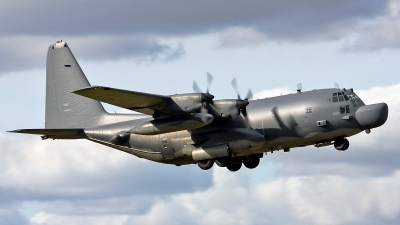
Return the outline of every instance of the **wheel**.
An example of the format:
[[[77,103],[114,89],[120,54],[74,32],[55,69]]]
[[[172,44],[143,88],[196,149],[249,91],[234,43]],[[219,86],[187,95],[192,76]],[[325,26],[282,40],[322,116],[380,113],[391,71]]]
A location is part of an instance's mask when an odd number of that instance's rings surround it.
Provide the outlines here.
[[[227,169],[233,172],[237,171],[241,168],[242,164],[243,163],[238,163],[232,164],[230,163],[226,165]]]
[[[255,168],[259,165],[260,159],[260,158],[254,156],[250,156],[249,159],[249,161],[243,163],[245,166],[246,167],[250,169],[254,169]]]
[[[224,158],[219,158],[215,160],[215,163],[220,167],[226,167],[229,161],[228,157],[222,157]]]
[[[339,138],[334,141],[334,146],[337,150],[344,151],[348,149],[349,145],[349,141],[347,139],[341,138]]]
[[[348,139],[344,139],[345,145],[343,149],[343,151],[348,149],[349,147],[349,143]]]
[[[209,169],[213,166],[214,162],[214,160],[203,160],[205,161],[200,161],[197,163],[200,168],[204,170],[208,170]]]

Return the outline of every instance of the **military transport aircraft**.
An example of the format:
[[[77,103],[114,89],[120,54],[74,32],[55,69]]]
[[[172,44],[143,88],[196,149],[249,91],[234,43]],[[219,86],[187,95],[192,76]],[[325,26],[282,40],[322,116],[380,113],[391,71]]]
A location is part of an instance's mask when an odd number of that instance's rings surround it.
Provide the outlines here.
[[[338,88],[315,90],[304,92],[300,90],[292,94],[256,100],[251,100],[251,90],[243,100],[238,94],[236,99],[214,100],[214,96],[208,92],[212,78],[208,73],[208,86],[206,92],[202,92],[196,83],[192,84],[196,93],[169,95],[158,95],[124,90],[103,86],[91,86],[77,62],[66,42],[59,41],[48,47],[46,77],[46,104],[45,129],[25,129],[10,131],[17,133],[39,134],[43,139],[85,139],[129,153],[139,157],[157,162],[177,165],[196,164],[203,170],[210,169],[214,163],[231,171],[238,171],[243,165],[251,169],[257,167],[264,153],[282,150],[286,152],[291,148],[313,145],[317,147],[332,145],[338,150],[343,151],[349,148],[349,142],[347,138],[363,131],[369,133],[372,128],[378,127],[386,122],[388,115],[388,106],[384,103],[367,105],[350,89]],[[100,102],[104,102],[120,107],[138,112],[143,114],[111,114],[106,112]],[[235,78],[231,83],[238,93]]]

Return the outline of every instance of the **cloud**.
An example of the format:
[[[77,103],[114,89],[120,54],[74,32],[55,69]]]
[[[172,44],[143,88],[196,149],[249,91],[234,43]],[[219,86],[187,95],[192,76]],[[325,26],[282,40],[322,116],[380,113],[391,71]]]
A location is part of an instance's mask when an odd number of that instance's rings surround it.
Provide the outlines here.
[[[29,1],[13,1],[7,0],[1,2],[0,13],[0,40],[3,44],[0,48],[0,59],[2,63],[0,73],[38,68],[42,68],[46,47],[57,40],[62,39],[76,43],[74,49],[84,49],[83,56],[90,60],[117,60],[123,58],[137,57],[152,61],[157,60],[165,61],[180,59],[185,52],[181,41],[169,42],[170,37],[181,40],[189,36],[209,34],[220,35],[220,47],[231,47],[254,46],[267,40],[283,42],[338,40],[357,30],[364,21],[372,21],[376,18],[387,18],[383,14],[387,8],[387,1],[375,0],[366,2],[361,0],[353,1],[344,0],[338,1],[331,0],[322,2],[313,0],[306,3],[291,0],[281,1],[266,1],[256,0],[249,3],[238,0],[226,2],[218,1],[187,2],[182,0],[164,1],[154,0],[150,1],[116,2],[100,1],[92,2],[70,1],[66,2],[44,1],[39,5]],[[364,41],[359,40],[358,45],[365,46],[364,42],[374,39],[373,35]],[[395,41],[397,36],[390,39]],[[377,22],[377,28],[381,24]]]
[[[145,62],[166,62],[180,59],[186,53],[182,43],[169,40],[164,40],[158,37],[152,36],[88,36],[80,37],[64,36],[63,40],[69,44],[75,56],[79,59],[84,59],[90,61],[100,61],[126,59],[135,59],[136,63]],[[0,38],[0,42],[4,43],[0,46],[0,61],[3,63],[0,69],[0,73],[38,68],[45,68],[47,49],[49,45],[60,39],[46,36],[14,36]]]
[[[331,0],[322,2],[314,0],[308,1],[307,3],[290,0],[282,1],[266,1],[258,0],[247,2],[236,0],[227,2],[221,1],[216,2],[209,0],[198,2],[189,2],[181,0],[165,1],[155,0],[149,1],[119,2],[97,1],[95,5],[91,2],[72,1],[66,2],[44,1],[40,5],[25,1],[16,2],[8,0],[3,2],[0,11],[0,36],[11,35],[39,35],[52,36],[63,35],[74,36],[101,35],[113,33],[117,35],[138,34],[174,35],[203,33],[212,30],[237,26],[243,26],[256,25],[277,36],[281,35],[292,36],[296,34],[306,34],[320,29],[338,21],[344,21],[355,18],[370,18],[380,14],[385,8],[388,1],[375,0],[366,2],[361,0],[353,1],[345,0],[335,1]]]
[[[72,141],[42,141],[37,137],[23,137],[29,144],[17,141],[21,138],[11,134],[7,134],[2,137],[1,147],[2,151],[0,161],[2,168],[0,175],[0,187],[16,191],[17,195],[26,197],[35,196],[35,200],[74,198],[93,198],[110,196],[145,195],[156,193],[160,195],[205,188],[211,184],[210,175],[206,173],[202,173],[196,167],[189,167],[185,170],[174,166],[159,164],[134,157],[128,154],[89,142],[80,140]],[[181,176],[189,178],[184,180],[177,178]],[[189,176],[193,171],[197,176]],[[172,180],[175,184],[170,186]]]
[[[349,179],[343,176],[325,176],[311,177],[303,176],[297,177],[281,178],[268,182],[251,186],[247,183],[248,177],[243,174],[230,172],[226,170],[214,169],[214,185],[206,190],[182,194],[176,194],[166,199],[160,199],[151,206],[150,210],[143,214],[129,213],[114,214],[106,213],[99,216],[91,214],[81,217],[79,207],[68,214],[59,214],[56,207],[50,212],[41,212],[32,217],[30,221],[36,224],[59,224],[64,223],[93,224],[106,223],[113,220],[113,224],[163,224],[167,223],[182,224],[208,224],[213,221],[223,221],[228,224],[290,224],[294,223],[299,224],[388,224],[398,222],[400,215],[400,195],[396,194],[400,184],[400,170],[386,177]],[[91,206],[97,208],[104,208],[102,207]]]
[[[391,0],[388,5],[385,14],[374,19],[368,19],[362,22],[358,27],[353,35],[348,38],[349,39],[345,49],[349,51],[359,50],[366,51],[375,51],[385,49],[396,49],[400,48],[400,0]]]
[[[28,224],[28,219],[19,214],[18,209],[18,203],[8,203],[6,206],[2,205],[0,205],[0,224],[3,225],[21,225]]]
[[[267,37],[264,35],[258,32],[253,28],[245,27],[230,27],[221,33],[219,42],[221,47],[234,47],[253,46],[257,45],[266,41]]]

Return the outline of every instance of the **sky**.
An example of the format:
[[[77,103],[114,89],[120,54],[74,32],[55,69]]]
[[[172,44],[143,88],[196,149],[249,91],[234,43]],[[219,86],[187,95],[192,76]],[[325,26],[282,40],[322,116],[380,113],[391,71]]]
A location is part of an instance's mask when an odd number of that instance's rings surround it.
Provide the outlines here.
[[[400,156],[398,144],[398,122],[400,118],[400,104],[397,96],[400,91],[400,0],[350,0],[214,1],[151,0],[145,1],[18,1],[2,0],[0,6],[0,112],[0,224],[44,225],[51,224],[208,224],[216,223],[233,224],[400,224]],[[236,94],[230,83],[233,78],[237,79],[240,93],[243,97],[250,87],[256,98],[269,97],[296,92],[297,84],[302,83],[303,91],[334,87],[335,82],[343,88],[353,88],[366,104],[385,102],[389,105],[389,118],[383,126],[372,130],[370,134],[362,133],[350,138],[350,148],[345,152],[337,151],[331,146],[316,148],[311,146],[265,155],[256,169],[243,169],[234,173],[216,166],[205,172],[196,165],[177,166],[160,164],[84,140],[41,140],[38,136],[9,133],[5,131],[26,128],[44,128],[45,108],[45,75],[47,47],[59,39],[67,42],[91,84],[157,94],[191,93],[194,79],[205,92],[207,71],[214,77],[210,90],[216,99],[236,98]],[[126,113],[122,108],[104,105],[109,112]]]

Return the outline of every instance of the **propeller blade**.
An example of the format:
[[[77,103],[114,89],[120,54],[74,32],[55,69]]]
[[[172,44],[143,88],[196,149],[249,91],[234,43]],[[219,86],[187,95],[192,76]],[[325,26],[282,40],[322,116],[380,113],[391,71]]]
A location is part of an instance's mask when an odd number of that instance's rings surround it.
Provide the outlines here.
[[[237,95],[238,99],[241,99],[239,92],[237,82],[235,77],[231,82],[232,85]]]
[[[207,93],[209,93],[209,91],[211,84],[213,80],[213,78],[211,74],[207,72]]]
[[[246,96],[245,100],[251,100],[253,98],[253,94],[250,88],[249,88],[248,92]]]
[[[200,88],[197,84],[195,80],[194,79],[193,86],[193,90],[198,93],[202,93],[202,92]]]
[[[204,107],[202,107],[201,110],[201,119],[205,124],[207,122],[207,118],[206,117],[208,113],[208,110]]]
[[[249,123],[248,115],[247,114],[247,110],[245,106],[241,111],[243,116],[244,122],[245,127],[248,129],[252,129],[252,128]]]
[[[337,89],[340,89],[339,83],[338,85],[335,81],[334,83],[334,87]]]
[[[298,83],[297,86],[297,91],[300,92],[301,92],[302,88],[302,83]]]

